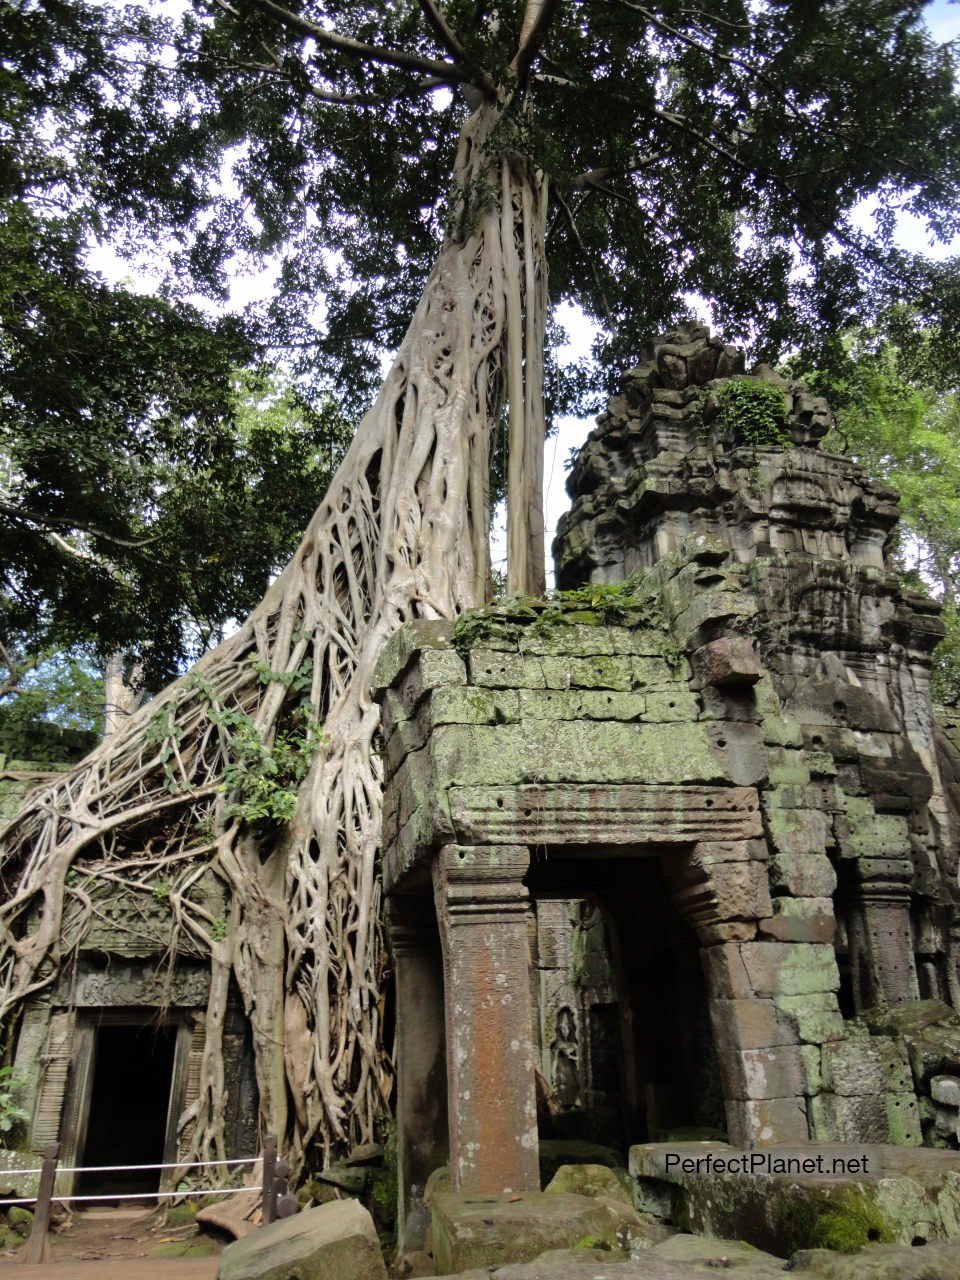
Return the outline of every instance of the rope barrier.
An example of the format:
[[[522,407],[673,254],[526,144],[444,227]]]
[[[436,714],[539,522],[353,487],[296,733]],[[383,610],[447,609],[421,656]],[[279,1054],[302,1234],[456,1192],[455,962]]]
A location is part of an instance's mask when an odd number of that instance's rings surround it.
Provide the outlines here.
[[[177,1169],[204,1168],[216,1166],[243,1165],[257,1164],[261,1157],[250,1157],[227,1160],[201,1161],[183,1163],[169,1163],[145,1164],[134,1166],[104,1166],[58,1167],[57,1173],[112,1172],[124,1172],[131,1171]]]
[[[221,1189],[188,1189],[173,1191],[154,1191],[135,1193],[107,1193],[61,1196],[54,1193],[51,1199],[60,1203],[68,1203],[86,1201],[149,1200],[176,1197],[192,1199],[198,1196],[217,1196],[243,1194],[262,1194],[259,1186]],[[35,1197],[12,1199],[0,1199],[0,1207],[35,1203]]]
[[[262,1156],[180,1163],[154,1163],[138,1165],[88,1166],[58,1168],[59,1143],[51,1143],[42,1152],[44,1164],[38,1169],[0,1170],[0,1180],[4,1175],[24,1177],[40,1174],[37,1195],[0,1198],[0,1208],[33,1205],[34,1215],[30,1235],[24,1248],[23,1261],[36,1264],[49,1258],[49,1248],[47,1238],[53,1201],[64,1204],[125,1201],[154,1202],[165,1199],[184,1199],[249,1194],[261,1196],[263,1222],[270,1223],[278,1216],[287,1216],[298,1211],[297,1199],[287,1190],[291,1164],[278,1156],[276,1135],[266,1134]],[[262,1185],[258,1187],[183,1188],[177,1190],[59,1195],[55,1189],[57,1175],[175,1170],[182,1173],[191,1168],[262,1165]]]

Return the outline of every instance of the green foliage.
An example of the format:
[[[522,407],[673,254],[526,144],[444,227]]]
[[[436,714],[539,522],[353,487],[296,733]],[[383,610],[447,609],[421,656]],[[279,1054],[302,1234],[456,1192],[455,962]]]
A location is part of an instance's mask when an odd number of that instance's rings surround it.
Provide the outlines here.
[[[301,696],[287,718],[287,727],[278,729],[269,742],[263,739],[252,717],[240,709],[221,707],[210,684],[196,672],[186,682],[199,690],[207,704],[209,721],[225,732],[225,761],[219,790],[227,797],[225,817],[239,819],[257,829],[269,829],[284,825],[295,816],[299,787],[323,739],[319,726],[309,713],[309,700]],[[172,745],[179,733],[170,711],[159,710],[147,726],[148,739],[162,746],[160,756],[164,764],[167,789],[174,793],[182,787],[170,762],[173,752]],[[259,673],[262,680],[280,679],[294,690],[310,689],[310,666],[304,663],[288,684],[284,673],[271,672],[266,666]],[[210,830],[209,818],[198,824],[198,833],[204,839]]]
[[[29,1119],[28,1113],[20,1104],[21,1093],[28,1082],[27,1076],[17,1073],[10,1065],[0,1066],[0,1146],[7,1146],[20,1127]]]
[[[943,602],[948,634],[935,653],[934,697],[952,706],[960,702],[960,600],[956,586],[960,578],[960,392],[927,386],[914,379],[918,375],[935,379],[936,371],[927,360],[918,361],[916,345],[909,361],[892,342],[871,331],[860,331],[848,338],[848,362],[842,376],[815,375],[808,380],[838,406],[836,428],[823,440],[824,447],[851,453],[871,478],[892,484],[900,493],[900,519],[892,549],[895,560],[914,587],[930,592]]]
[[[153,297],[137,283],[109,285],[88,265],[90,247],[108,236],[156,280],[158,240],[174,252],[212,197],[198,175],[217,151],[212,134],[199,123],[203,109],[163,54],[176,24],[140,7],[55,0],[0,8],[0,410],[0,641],[33,660],[50,648],[103,655],[120,651],[136,656],[148,687],[158,688],[256,604],[271,574],[290,554],[343,450],[346,431],[329,395],[306,397],[294,382],[264,375],[262,335],[235,314],[213,319],[190,299],[193,286],[177,267]]]
[[[320,743],[320,737],[314,725],[303,732],[278,732],[271,743],[264,742],[251,720],[238,714],[233,721],[230,745],[231,758],[224,768],[221,790],[231,798],[225,809],[226,817],[236,817],[251,825],[279,826],[288,822],[295,816],[299,786]]]
[[[759,379],[736,379],[722,383],[712,394],[717,399],[719,423],[732,433],[737,440],[755,448],[774,447],[788,447],[793,443],[786,426],[786,402],[784,394],[778,387]]]
[[[88,649],[80,648],[62,653],[52,647],[33,654],[12,654],[21,674],[16,673],[14,686],[0,708],[0,726],[8,731],[29,733],[30,727],[41,720],[65,728],[102,733],[104,709],[104,693],[103,680],[95,657]]]
[[[953,707],[960,706],[960,617],[956,605],[952,604],[945,607],[943,616],[948,632],[935,651],[935,664],[932,676],[932,696],[936,702]]]
[[[124,250],[158,268],[154,246],[170,229],[176,252],[164,286],[171,296],[223,298],[226,264],[235,258],[254,267],[275,256],[280,266],[277,296],[251,307],[236,327],[273,347],[354,412],[380,378],[380,351],[397,346],[449,224],[463,231],[491,190],[498,155],[471,191],[450,190],[452,163],[469,96],[497,95],[506,108],[496,146],[545,170],[557,198],[549,218],[551,296],[579,300],[604,331],[594,361],[549,386],[554,399],[594,399],[610,373],[634,361],[649,335],[682,316],[690,289],[714,300],[719,323],[730,335],[754,333],[759,354],[775,354],[789,342],[831,357],[839,328],[891,296],[920,296],[929,313],[960,305],[958,271],[913,263],[891,245],[894,211],[902,207],[926,220],[941,240],[957,229],[957,117],[952,50],[935,46],[914,0],[837,0],[802,9],[777,4],[731,7],[720,0],[643,12],[629,0],[581,4],[574,22],[558,11],[519,94],[511,67],[523,6],[500,6],[494,22],[470,0],[448,0],[443,9],[459,47],[453,54],[415,0],[375,6],[367,0],[306,0],[290,9],[259,3],[209,8],[98,5],[91,0],[57,0],[48,4],[7,6],[0,19],[4,58],[0,144],[10,161],[7,189],[36,216],[53,207],[81,239],[113,236]],[[877,233],[870,245],[849,214],[871,199],[877,209]],[[311,35],[310,22],[362,45],[348,55]]]

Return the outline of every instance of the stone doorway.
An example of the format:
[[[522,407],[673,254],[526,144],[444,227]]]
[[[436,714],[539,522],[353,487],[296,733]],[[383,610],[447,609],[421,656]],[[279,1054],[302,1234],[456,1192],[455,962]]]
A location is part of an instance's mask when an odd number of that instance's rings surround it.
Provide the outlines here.
[[[611,857],[598,850],[582,861],[558,847],[546,860],[532,860],[527,879],[536,914],[537,1026],[541,1069],[561,1109],[559,1114],[539,1116],[540,1137],[582,1138],[625,1149],[633,1143],[691,1136],[725,1137],[723,1096],[700,954],[700,941],[671,898],[660,856]]]
[[[80,1163],[81,1167],[158,1165],[164,1162],[178,1029],[173,1025],[109,1022],[95,1027],[89,1089],[88,1113]],[[77,1185],[78,1195],[112,1195],[137,1192],[149,1195],[160,1189],[161,1171],[157,1169],[79,1174]]]

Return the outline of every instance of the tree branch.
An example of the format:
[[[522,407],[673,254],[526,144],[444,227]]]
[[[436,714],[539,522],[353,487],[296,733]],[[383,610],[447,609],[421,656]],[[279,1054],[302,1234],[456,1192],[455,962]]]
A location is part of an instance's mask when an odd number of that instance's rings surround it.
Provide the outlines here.
[[[610,194],[615,194],[600,185],[610,178],[625,176],[642,170],[652,166],[668,156],[668,152],[659,152],[640,157],[633,161],[621,166],[604,166],[585,171],[574,178],[570,184],[574,189],[583,189],[589,187],[605,190]]]
[[[449,88],[460,82],[448,77],[433,76],[404,87],[390,94],[374,95],[361,95],[339,94],[319,88],[311,83],[307,85],[310,95],[316,100],[334,105],[355,106],[378,106],[427,93],[437,88]]]
[[[289,28],[311,38],[320,46],[368,62],[374,62],[409,70],[414,70],[462,83],[473,83],[472,77],[462,68],[453,63],[428,58],[400,49],[387,49],[361,42],[327,29],[298,15],[272,0],[248,0],[253,6],[270,15]],[[223,0],[214,0],[219,6],[226,7]]]
[[[615,333],[617,328],[616,321],[607,298],[594,261],[592,257],[587,250],[579,231],[573,213],[558,189],[556,193],[557,199],[563,210],[579,250],[590,270],[597,288],[602,309],[611,333]]]
[[[0,665],[7,667],[7,675],[0,680],[0,700],[12,694],[21,692],[21,682],[24,676],[37,665],[37,656],[33,655],[24,660],[18,660],[1,640],[0,643]]]
[[[38,526],[47,533],[51,532],[51,526],[74,528],[105,539],[117,545],[136,550],[155,544],[159,540],[159,536],[135,541],[111,534],[102,529],[70,518],[49,516],[27,511],[0,499],[0,513],[18,521],[30,523]]]
[[[419,6],[428,24],[441,44],[458,63],[465,61],[466,52],[461,42],[448,23],[440,5],[433,0],[418,0]]]
[[[307,90],[314,99],[331,105],[354,106],[370,106],[383,105],[405,98],[417,96],[437,88],[452,87],[460,82],[452,78],[435,76],[399,88],[392,93],[380,94],[344,94],[321,88],[308,81]],[[250,62],[238,61],[221,54],[209,53],[205,55],[229,68],[240,70],[256,71],[275,76],[297,87],[302,87],[302,81],[292,78],[274,52],[263,45],[270,62]]]
[[[549,27],[559,7],[560,0],[527,0],[516,52],[510,65],[520,82],[524,81]]]

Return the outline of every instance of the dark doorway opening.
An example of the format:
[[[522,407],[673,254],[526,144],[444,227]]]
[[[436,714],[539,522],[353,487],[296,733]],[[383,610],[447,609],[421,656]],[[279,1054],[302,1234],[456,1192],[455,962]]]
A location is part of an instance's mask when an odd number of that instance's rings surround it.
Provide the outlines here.
[[[86,1140],[80,1165],[85,1166],[131,1166],[162,1163],[173,1071],[176,1034],[175,1026],[137,1025],[101,1025],[96,1032],[92,1089]],[[148,1196],[159,1189],[160,1169],[80,1174],[77,1194],[110,1196],[130,1192]]]
[[[576,909],[561,913],[576,918],[570,945],[569,974],[577,991],[570,1003],[578,1034],[562,1037],[559,1017],[550,1009],[542,1035],[551,1052],[542,1069],[562,1113],[540,1116],[540,1137],[578,1137],[624,1149],[635,1142],[724,1137],[725,1126],[723,1096],[697,936],[673,901],[663,864],[679,853],[652,849],[647,856],[608,857],[596,850],[559,846],[532,866],[526,880],[538,907],[552,899]],[[579,1077],[564,1094],[556,1068],[562,1049]],[[540,975],[541,994],[552,985]],[[541,954],[540,969],[554,961]]]

